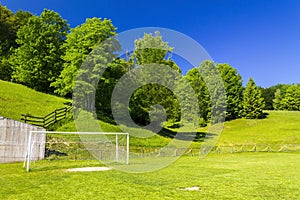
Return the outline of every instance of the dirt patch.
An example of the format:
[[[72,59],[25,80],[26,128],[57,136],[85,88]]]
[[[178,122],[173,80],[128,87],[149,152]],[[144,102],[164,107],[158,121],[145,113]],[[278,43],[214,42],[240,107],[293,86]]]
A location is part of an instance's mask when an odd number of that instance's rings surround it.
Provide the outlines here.
[[[200,187],[196,186],[192,187],[182,188],[179,188],[179,190],[194,191],[199,191],[200,189]]]
[[[86,167],[82,168],[75,168],[67,169],[67,172],[85,172],[100,171],[107,171],[112,169],[113,168],[105,167]]]

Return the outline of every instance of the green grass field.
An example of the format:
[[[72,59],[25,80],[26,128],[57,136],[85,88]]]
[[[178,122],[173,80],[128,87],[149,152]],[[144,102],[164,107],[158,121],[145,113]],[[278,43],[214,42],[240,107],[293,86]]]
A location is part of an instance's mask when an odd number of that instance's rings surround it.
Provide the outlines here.
[[[197,156],[185,155],[172,164],[160,170],[146,173],[128,173],[116,170],[97,172],[66,172],[67,168],[94,166],[103,166],[98,162],[94,160],[47,159],[32,163],[32,170],[29,174],[22,167],[23,163],[0,164],[0,199],[299,199],[300,193],[300,167],[300,152],[294,152],[276,153],[272,152],[266,153],[261,152],[245,153],[221,153],[212,152],[206,157],[200,160]],[[267,145],[278,149],[282,145],[300,145],[300,112],[267,111],[268,115],[266,119],[258,120],[240,119],[224,123],[224,128],[217,143],[221,146],[240,145]],[[33,115],[42,116],[58,108],[63,107],[68,100],[37,92],[21,85],[0,81],[0,116],[19,120],[22,113],[29,113]],[[158,135],[147,139],[131,137],[130,144],[132,150],[140,148],[157,148],[167,144],[172,139]],[[52,127],[51,130],[62,131],[77,131],[73,119],[69,118]],[[120,132],[120,127],[99,121],[104,132]],[[185,191],[180,189],[195,186],[200,187],[200,191]],[[129,133],[136,134],[140,133],[140,129],[126,128]],[[201,147],[201,142],[193,142],[190,148],[197,148]],[[167,135],[176,129],[162,131],[162,135]],[[207,128],[199,128],[198,132],[207,132]],[[143,159],[139,158],[139,162],[143,162]]]
[[[271,144],[275,145],[290,144],[300,144],[300,112],[282,111],[264,111],[269,114],[266,119],[256,120],[242,119],[226,122],[220,138],[218,144],[222,145],[235,144]]]
[[[2,116],[17,120],[20,120],[22,114],[30,114],[36,116],[40,116],[42,117],[58,108],[61,108],[65,106],[64,103],[71,101],[66,99],[57,97],[55,96],[42,93],[21,85],[0,80],[0,116]]]
[[[161,170],[147,173],[127,173],[115,170],[96,172],[66,172],[67,167],[91,166],[95,166],[96,163],[77,161],[62,162],[58,161],[41,161],[37,164],[44,166],[43,170],[34,170],[28,174],[22,167],[22,163],[6,164],[0,164],[0,199],[298,199],[300,195],[300,182],[299,178],[300,172],[300,154],[290,153],[244,153],[240,154],[226,154],[220,155],[212,154],[202,160],[196,157],[186,156],[182,157],[171,165]],[[180,189],[195,186],[201,187],[199,191],[185,191]]]

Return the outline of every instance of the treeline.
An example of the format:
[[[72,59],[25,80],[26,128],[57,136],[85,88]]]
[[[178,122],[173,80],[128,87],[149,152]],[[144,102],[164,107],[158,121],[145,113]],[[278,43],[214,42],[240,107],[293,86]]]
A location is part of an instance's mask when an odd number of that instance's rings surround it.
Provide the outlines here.
[[[38,17],[28,12],[20,11],[14,13],[0,4],[0,30],[1,34],[0,59],[0,78],[7,81],[11,81],[23,84],[36,90],[48,93],[54,93],[61,96],[71,97],[74,89],[74,80],[78,77],[92,76],[88,72],[79,68],[91,52],[96,51],[99,45],[110,38],[117,35],[116,28],[110,20],[97,18],[86,19],[85,23],[71,29],[67,22],[56,12],[45,9]],[[276,88],[273,95],[273,88],[262,89],[257,86],[251,77],[246,87],[242,86],[242,78],[237,71],[228,64],[215,64],[210,61],[199,62],[199,67],[189,70],[184,78],[194,89],[198,102],[198,113],[196,113],[200,118],[199,124],[205,126],[208,122],[217,123],[223,116],[228,120],[244,117],[249,118],[262,118],[266,102],[267,109],[294,109],[296,104],[291,101],[299,101],[299,85]],[[151,68],[151,64],[159,64],[163,69],[170,68],[181,74],[180,66],[167,56],[173,50],[158,32],[151,34],[145,34],[144,37],[136,40],[134,52],[126,54],[126,58],[117,58],[110,61],[111,57],[99,56],[89,61],[94,64],[93,72],[100,72],[106,62],[108,66],[99,81],[96,74],[92,81],[97,82],[96,86],[80,83],[83,87],[87,86],[85,98],[90,95],[89,91],[95,91],[95,100],[89,105],[96,108],[98,119],[114,122],[111,105],[111,99],[113,90],[122,76],[139,66],[147,66]],[[181,106],[180,101],[169,88],[156,84],[146,84],[136,90],[130,98],[129,109],[132,118],[137,124],[147,125],[152,120],[159,119],[164,111],[167,115],[167,121],[173,124],[180,122],[182,109],[194,109],[189,105]],[[214,78],[218,72],[222,79],[227,99],[218,99],[221,88],[217,88],[218,84]],[[120,47],[117,41],[113,43],[107,43],[109,51],[118,51]],[[180,87],[175,89],[184,96],[185,89]],[[168,82],[172,77],[165,76],[162,81]],[[157,104],[163,106],[164,110],[158,107],[152,107]],[[298,93],[294,94],[294,87],[298,89]],[[212,119],[212,115],[217,117]]]
[[[266,103],[265,109],[270,110],[281,110],[296,111],[300,111],[300,84],[280,84],[267,88],[260,88],[261,90]]]

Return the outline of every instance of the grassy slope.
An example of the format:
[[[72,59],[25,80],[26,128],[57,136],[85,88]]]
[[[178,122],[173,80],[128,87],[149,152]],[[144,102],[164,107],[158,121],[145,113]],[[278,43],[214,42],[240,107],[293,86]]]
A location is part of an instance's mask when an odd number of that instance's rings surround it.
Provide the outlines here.
[[[300,195],[299,190],[300,184],[299,180],[300,170],[299,165],[300,153],[243,153],[241,154],[226,154],[220,155],[212,154],[205,158],[200,160],[196,157],[183,157],[168,167],[155,172],[136,174],[131,174],[113,170],[113,171],[85,173],[65,173],[66,168],[79,166],[98,165],[98,163],[87,161],[49,161],[45,160],[35,163],[43,170],[37,170],[27,174],[22,167],[22,163],[0,164],[0,199],[146,199],[272,199],[297,199]],[[219,144],[261,143],[266,144],[300,143],[299,129],[300,131],[300,112],[271,112],[267,119],[259,120],[251,120],[241,119],[225,123],[225,127],[220,137]],[[19,119],[21,113],[28,112],[35,115],[46,114],[56,108],[63,106],[64,99],[38,93],[23,86],[0,81],[0,114],[10,118]],[[71,121],[56,129],[63,131],[76,131],[74,123]],[[103,122],[99,122],[105,131],[119,131],[118,127]],[[177,188],[199,186],[202,191],[182,191]],[[135,144],[149,145],[146,140],[142,139]],[[159,138],[154,142],[155,146],[163,140],[168,141],[164,138]]]
[[[46,94],[33,90],[22,85],[17,84],[3,81],[0,80],[0,116],[2,116],[17,120],[20,120],[22,114],[27,113],[36,116],[43,116],[51,112],[55,109],[64,107],[63,103],[68,101],[68,100],[51,95]]]
[[[161,170],[147,173],[132,174],[114,170],[110,171],[96,172],[87,172],[69,173],[64,170],[69,167],[88,166],[80,162],[62,163],[43,161],[38,165],[45,165],[44,170],[39,170],[26,173],[22,167],[22,163],[6,164],[0,165],[0,199],[298,199],[300,195],[300,183],[299,179],[300,171],[300,154],[286,153],[244,153],[240,154],[210,155],[204,159],[199,159],[196,157],[183,157],[168,167]],[[199,191],[183,191],[178,188],[198,186],[202,189]]]
[[[257,120],[243,119],[238,119],[233,121],[225,122],[223,130],[217,143],[219,145],[232,145],[247,144],[251,145],[256,144],[278,146],[285,144],[300,144],[300,122],[299,124],[300,116],[300,112],[280,111],[268,111],[269,115],[266,119]],[[160,139],[159,141],[157,137],[155,140],[143,139],[131,139],[131,145],[136,146],[148,147],[151,146],[163,146],[170,141],[170,138],[159,137]],[[99,123],[104,131],[111,132],[116,132],[120,131],[120,128],[116,126],[99,121]],[[76,129],[73,121],[71,121],[57,128],[57,131],[76,131]],[[193,142],[192,147],[194,148],[198,148],[201,144]],[[199,131],[202,132],[207,132],[207,128],[200,128]],[[128,132],[138,131],[137,129],[132,129]],[[176,128],[171,130],[176,131]]]
[[[268,111],[269,115],[266,119],[258,120],[240,119],[228,122],[226,122],[222,133],[218,142],[218,144],[222,145],[235,144],[272,144],[276,145],[287,144],[300,144],[300,122],[299,124],[300,116],[300,112],[274,111]]]
[[[300,125],[299,121],[300,117],[300,112],[282,112],[268,111],[269,115],[266,119],[258,120],[239,119],[225,123],[224,128],[218,141],[219,145],[238,144],[300,144],[300,133],[299,135]],[[51,112],[56,108],[64,107],[64,102],[68,101],[68,100],[51,95],[40,93],[21,85],[8,82],[0,81],[0,116],[3,116],[14,119],[19,120],[22,114],[27,113],[34,115],[41,116],[45,115]],[[171,139],[162,137],[156,137],[151,139],[139,139],[131,140],[135,146],[164,146]],[[58,131],[77,131],[72,120],[61,126],[54,127]],[[117,132],[121,130],[116,126],[99,121],[100,124],[103,130],[109,132]],[[140,130],[132,129],[129,132],[137,132]],[[199,129],[199,131],[206,131],[206,129]],[[198,146],[196,143],[192,146]]]

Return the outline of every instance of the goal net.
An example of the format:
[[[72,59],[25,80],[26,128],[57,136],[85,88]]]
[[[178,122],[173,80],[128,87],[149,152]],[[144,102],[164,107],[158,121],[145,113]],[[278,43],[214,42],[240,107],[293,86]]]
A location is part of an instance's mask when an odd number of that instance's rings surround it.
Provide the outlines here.
[[[34,155],[39,155],[40,147],[45,147],[44,155],[42,158],[45,160],[53,161],[60,160],[97,160],[103,163],[114,163],[129,164],[129,133],[113,132],[66,132],[44,131],[30,131],[26,155],[24,161],[24,166],[28,172],[31,168],[31,162],[41,158],[35,158]],[[36,141],[35,139],[38,134],[45,134],[46,140],[41,142],[42,141]]]

